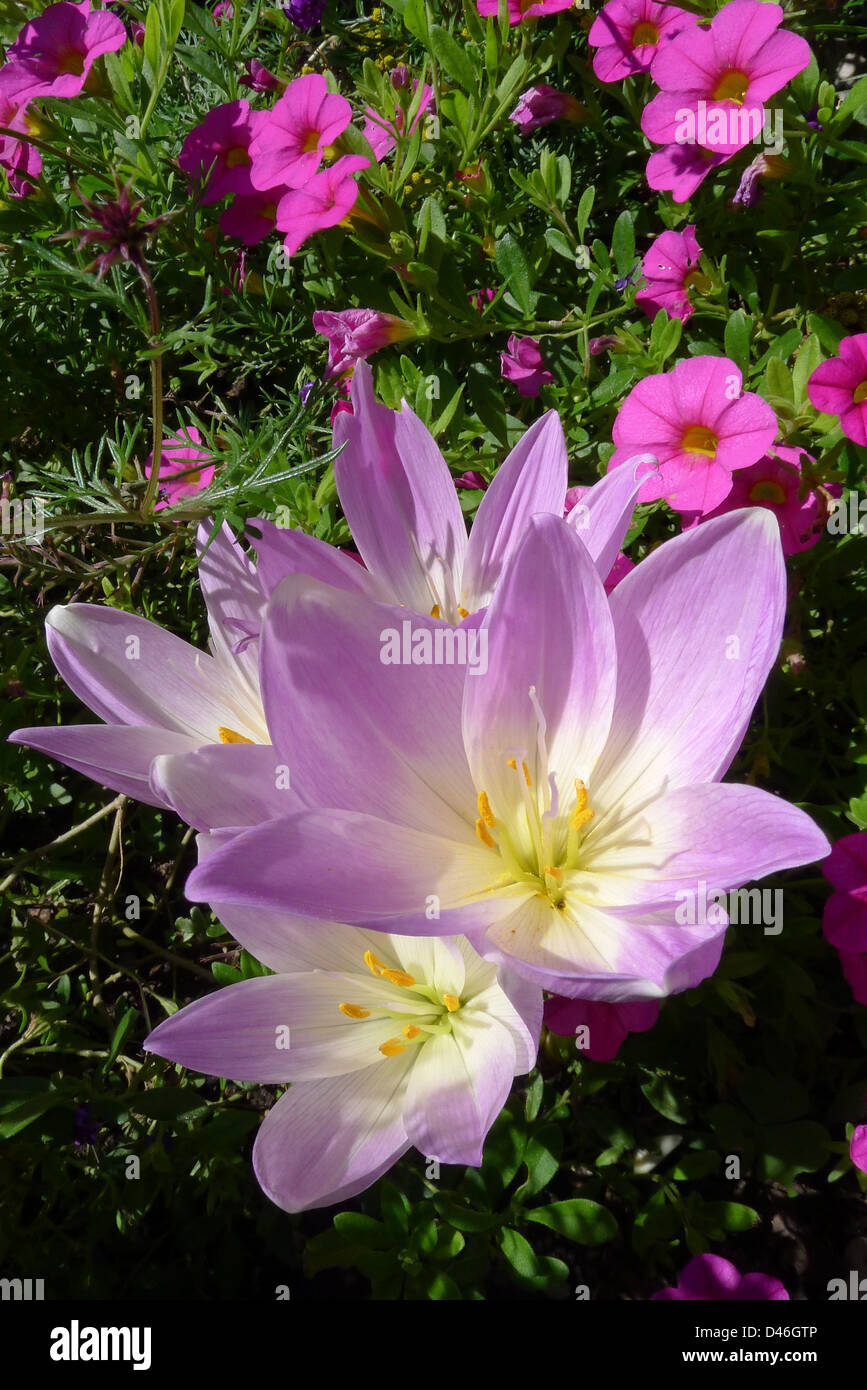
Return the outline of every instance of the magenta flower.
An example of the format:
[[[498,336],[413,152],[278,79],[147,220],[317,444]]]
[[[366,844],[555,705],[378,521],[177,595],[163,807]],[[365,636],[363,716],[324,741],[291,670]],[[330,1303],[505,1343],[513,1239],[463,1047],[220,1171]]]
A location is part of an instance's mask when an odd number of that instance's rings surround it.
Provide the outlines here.
[[[316,28],[321,22],[327,8],[328,0],[286,0],[284,7],[287,15],[296,27],[308,32]]]
[[[854,1166],[867,1173],[867,1125],[855,1126],[850,1142],[850,1158]]]
[[[553,375],[545,368],[538,341],[530,337],[520,337],[512,334],[508,341],[507,350],[500,355],[502,377],[514,383],[522,397],[528,398],[537,397],[542,385],[553,382]]]
[[[647,284],[636,293],[635,301],[652,320],[660,309],[664,309],[670,318],[678,318],[685,324],[694,313],[689,298],[690,289],[694,287],[705,293],[711,287],[709,279],[696,269],[701,255],[701,248],[695,235],[695,226],[691,223],[681,232],[666,230],[652,244],[642,260],[642,272]]]
[[[732,510],[749,506],[762,506],[769,510],[778,521],[784,554],[788,555],[807,550],[817,543],[823,532],[827,515],[827,499],[813,487],[807,488],[802,497],[802,457],[806,457],[810,463],[816,462],[802,450],[778,445],[756,463],[737,471],[732,478],[732,487],[724,501],[702,517],[683,515],[684,528]],[[823,491],[829,496],[840,496],[840,485],[830,484]]]
[[[734,362],[724,357],[700,356],[680,362],[672,371],[644,378],[631,390],[620,409],[612,431],[617,449],[607,465],[611,471],[641,449],[648,449],[659,459],[659,471],[645,480],[638,501],[651,501],[664,497],[673,509],[703,515],[720,504],[732,489],[732,471],[752,465],[766,453],[777,435],[777,419],[772,409],[756,394],[742,391],[742,377]]]
[[[695,28],[698,17],[670,4],[649,0],[609,0],[594,20],[588,36],[589,45],[597,50],[593,58],[593,71],[601,82],[615,82],[630,76],[648,71],[661,45],[683,30]]]
[[[586,542],[588,533],[594,526],[593,508],[596,486],[577,485],[569,488],[565,494],[563,516],[572,518],[570,523]],[[624,553],[620,552],[614,555],[607,573],[600,571],[603,581],[606,594],[610,594],[619,582],[636,566]],[[632,459],[636,493],[639,486],[639,476],[643,470],[643,465],[651,463],[650,472],[656,465],[656,460],[645,456],[640,459]]]
[[[804,38],[778,29],[784,17],[781,6],[759,0],[730,0],[714,17],[708,29],[693,26],[675,35],[653,58],[651,76],[662,90],[642,111],[641,129],[654,143],[697,143],[719,154],[733,154],[761,132],[764,119],[764,103],[810,63],[810,49]]]
[[[312,317],[313,329],[328,339],[328,365],[325,376],[326,380],[339,376],[360,361],[389,345],[416,336],[412,324],[396,316],[370,309],[348,309],[341,311],[316,311]]]
[[[482,474],[475,470],[468,470],[454,479],[455,488],[469,490],[479,490],[483,491],[487,490],[488,483]]]
[[[488,304],[492,303],[496,298],[496,291],[490,287],[485,287],[477,290],[469,295],[469,300],[471,307],[475,308],[477,312],[482,313]]]
[[[370,164],[364,156],[348,156],[340,157],[332,166],[313,175],[303,187],[290,187],[277,206],[276,227],[284,233],[284,246],[289,256],[294,255],[309,237],[344,220],[358,199],[358,184],[353,175]]]
[[[649,156],[645,172],[648,184],[651,189],[671,192],[675,203],[685,203],[700,185],[716,168],[725,163],[731,156],[724,154],[714,154],[698,145],[674,143],[654,152]]]
[[[572,7],[574,0],[507,0],[508,14],[510,26],[514,26],[527,19],[532,19],[549,15]],[[484,17],[491,16],[496,17],[498,13],[498,0],[477,0],[477,8],[480,15]]]
[[[40,153],[27,139],[18,140],[12,135],[0,136],[0,167],[4,168],[9,178],[12,195],[16,197],[27,197],[32,191],[32,185],[41,173],[42,161]],[[27,135],[30,129],[26,113],[31,87],[31,78],[26,68],[17,64],[10,64],[0,69],[0,126]]]
[[[481,623],[472,627],[485,669],[463,663],[382,661],[395,611],[305,575],[291,575],[272,593],[261,631],[262,702],[278,761],[290,767],[301,808],[227,837],[197,866],[185,887],[188,897],[415,935],[472,935],[477,949],[558,994],[614,1002],[658,998],[696,984],[716,967],[726,925],[677,921],[679,902],[702,879],[713,894],[826,855],[827,839],[803,812],[756,787],[718,783],[737,749],[764,681],[778,654],[786,603],[785,567],[775,522],[759,508],[722,517],[661,546],[632,571],[608,599],[592,556],[567,521],[534,509],[520,544],[510,552]],[[214,826],[214,803],[226,794],[218,750],[201,749],[193,757],[160,759],[160,786],[189,823]],[[354,482],[381,544],[394,528],[361,478]],[[430,651],[442,620],[418,613],[407,621]],[[490,527],[503,469],[482,500]],[[417,552],[449,558],[448,535]],[[741,660],[727,660],[727,637],[737,631]],[[449,478],[439,507],[458,504]]]
[[[159,473],[160,483],[158,495],[160,500],[155,504],[155,510],[176,504],[186,497],[194,496],[211,483],[215,470],[211,452],[203,447],[200,432],[194,427],[187,427],[183,432],[172,434],[164,441],[161,452]],[[146,460],[145,473],[150,477],[153,455]]]
[[[839,416],[842,432],[857,444],[867,447],[867,333],[842,338],[838,347],[839,356],[820,364],[811,375],[807,388],[810,401],[818,411]]]
[[[715,1254],[704,1254],[693,1257],[681,1272],[676,1286],[663,1289],[653,1295],[651,1300],[700,1301],[789,1301],[789,1295],[782,1283],[773,1277],[755,1273],[743,1275],[727,1260]]]
[[[49,6],[43,12],[24,26],[6,53],[7,63],[24,69],[28,76],[27,96],[75,97],[82,92],[93,64],[102,55],[120,49],[128,39],[122,20],[107,10],[92,10],[88,0],[78,3],[62,0]]]
[[[219,224],[221,230],[225,235],[240,238],[246,246],[254,246],[275,230],[279,203],[289,190],[282,186],[273,190],[259,191],[236,195],[231,204],[221,214]]]
[[[572,95],[558,91],[545,83],[538,83],[520,96],[517,107],[509,114],[509,119],[520,127],[525,134],[558,120],[580,121],[588,115],[587,111]]]
[[[398,136],[403,134],[405,123],[405,113],[400,105],[395,104],[393,119],[382,116],[372,107],[365,108],[365,121],[362,133],[370,144],[376,159],[381,162],[395,147]],[[409,133],[414,133],[425,114],[434,102],[435,96],[433,89],[428,84],[424,84],[418,109],[410,124]],[[407,85],[401,81],[394,83],[394,72],[402,76],[399,69],[395,69],[392,75],[392,85],[398,87]],[[417,92],[419,84],[418,79],[412,79],[413,93]]]
[[[250,148],[253,163],[252,180],[256,189],[269,189],[281,184],[293,189],[300,189],[312,179],[329,149],[350,123],[352,116],[351,106],[343,96],[329,92],[324,76],[313,73],[299,77],[290,83],[258,129]]]
[[[742,205],[748,207],[756,206],[763,198],[763,190],[758,181],[762,178],[780,179],[785,177],[792,167],[789,161],[778,155],[763,153],[759,153],[742,173],[737,189],[732,199],[732,207]]]
[[[581,1039],[587,1039],[578,1049],[580,1055],[599,1062],[607,1062],[615,1057],[629,1033],[647,1031],[657,1023],[660,1005],[656,1000],[645,1000],[629,1003],[607,1003],[581,999],[569,999],[553,995],[544,1004],[544,1023],[553,1033],[563,1036],[574,1036],[579,1028],[587,1028]]]
[[[620,552],[615,558],[608,574],[604,580],[605,593],[610,594],[613,590],[635,567],[634,562],[625,554]]]
[[[159,1025],[144,1043],[147,1050],[204,1073],[267,1084],[292,1083],[259,1128],[253,1152],[254,1169],[265,1194],[284,1210],[295,1212],[343,1201],[367,1188],[413,1146],[423,1155],[446,1163],[479,1166],[485,1137],[507,1098],[514,1077],[534,1066],[541,1014],[541,991],[480,958],[466,940],[422,940],[332,924],[307,923],[285,914],[221,909],[232,932],[276,973],[222,989],[186,1007]]]
[[[238,100],[214,107],[199,125],[188,133],[178,157],[179,166],[188,176],[192,184],[202,185],[201,200],[203,204],[213,204],[229,194],[249,195],[254,191],[251,179],[251,142],[269,118],[266,112],[252,111],[247,100]]]
[[[261,93],[278,90],[283,86],[280,80],[256,59],[251,58],[248,62],[245,74],[239,78],[239,85],[243,85],[254,91]]]
[[[839,952],[841,966],[858,1003],[867,1004],[867,832],[859,832],[843,838],[835,843],[829,856],[822,866],[822,871],[835,890],[826,904],[823,919],[823,931],[826,938]]]

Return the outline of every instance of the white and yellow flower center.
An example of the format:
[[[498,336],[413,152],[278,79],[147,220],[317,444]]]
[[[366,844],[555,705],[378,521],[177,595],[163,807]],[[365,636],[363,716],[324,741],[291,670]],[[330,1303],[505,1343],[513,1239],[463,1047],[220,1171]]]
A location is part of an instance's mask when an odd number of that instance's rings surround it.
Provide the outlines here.
[[[433,987],[420,982],[410,973],[387,965],[369,949],[364,955],[364,963],[375,977],[407,992],[407,1008],[391,1007],[388,1002],[371,1008],[348,1002],[342,1002],[337,1006],[344,1016],[355,1021],[373,1018],[393,1020],[397,1028],[396,1034],[379,1045],[379,1053],[388,1058],[400,1055],[411,1045],[421,1045],[434,1037],[452,1033],[451,1016],[461,1009],[461,998],[449,992],[439,992]]]

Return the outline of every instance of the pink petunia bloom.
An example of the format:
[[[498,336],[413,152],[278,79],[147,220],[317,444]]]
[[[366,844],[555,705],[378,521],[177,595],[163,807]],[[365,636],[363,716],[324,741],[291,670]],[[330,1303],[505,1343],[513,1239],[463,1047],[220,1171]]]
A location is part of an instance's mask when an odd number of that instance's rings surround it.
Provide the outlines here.
[[[538,397],[541,386],[553,381],[553,375],[545,368],[538,342],[531,337],[520,337],[512,334],[508,341],[507,350],[500,355],[502,377],[516,385],[520,395],[526,398]]]
[[[593,72],[600,81],[610,83],[648,71],[662,44],[684,29],[696,27],[698,17],[672,5],[651,0],[609,0],[595,19],[588,36],[588,44],[597,50],[593,58]]]
[[[480,490],[485,491],[489,485],[482,474],[475,470],[468,470],[454,479],[455,487],[459,489],[472,490]]]
[[[867,1173],[867,1124],[855,1127],[850,1142],[850,1158],[854,1166]]]
[[[642,272],[647,283],[636,295],[635,301],[652,320],[660,309],[664,309],[670,318],[678,318],[685,324],[693,314],[688,292],[694,287],[704,291],[710,288],[710,281],[696,268],[700,258],[701,248],[695,235],[695,226],[691,223],[681,232],[669,230],[661,234],[651,245],[642,261]]]
[[[260,189],[269,189],[281,183],[292,189],[302,188],[315,176],[328,149],[350,123],[353,111],[346,98],[328,91],[325,77],[312,73],[300,77],[289,84],[263,123],[251,145],[253,187]]]
[[[9,178],[11,194],[16,197],[27,197],[32,191],[32,181],[36,179],[41,171],[42,159],[38,149],[25,139],[18,140],[12,135],[0,136],[0,166],[5,169]],[[29,123],[26,114],[30,84],[29,74],[21,65],[10,64],[0,70],[0,126],[26,135],[29,131]]]
[[[546,16],[572,7],[574,0],[507,0],[509,24],[513,27],[525,20]],[[482,17],[498,17],[498,0],[477,0],[477,10]]]
[[[659,460],[659,470],[645,481],[637,498],[642,502],[664,498],[674,510],[703,515],[719,505],[732,489],[732,471],[754,464],[768,451],[777,434],[777,420],[772,408],[756,394],[742,391],[742,377],[735,363],[726,357],[700,356],[680,362],[672,371],[644,378],[629,392],[612,427],[616,450],[608,465],[609,472],[641,450],[651,451]]]
[[[7,52],[7,63],[22,66],[29,75],[28,95],[31,99],[37,96],[74,97],[82,92],[93,64],[101,55],[121,49],[127,40],[126,28],[118,17],[106,10],[92,10],[88,0],[78,3],[63,0],[50,6],[24,26]]]
[[[370,144],[377,161],[381,161],[395,148],[397,139],[404,132],[405,116],[403,108],[395,104],[393,120],[380,115],[373,107],[365,107],[365,121],[362,133]],[[435,96],[433,89],[428,84],[424,84],[418,109],[411,123],[409,133],[414,133],[426,112],[434,102]],[[412,79],[413,94],[417,91],[419,84],[417,79]],[[403,81],[395,85],[393,72],[392,77],[392,85],[403,86]]]
[[[725,163],[731,156],[712,153],[697,145],[672,143],[654,152],[648,158],[645,174],[649,187],[657,191],[670,191],[674,202],[685,203],[700,185],[716,168]]]
[[[693,1257],[681,1272],[676,1286],[662,1289],[653,1295],[651,1301],[789,1301],[789,1295],[782,1283],[774,1277],[756,1273],[742,1275],[731,1262],[715,1254],[704,1254]]]
[[[525,134],[558,120],[580,121],[589,113],[572,95],[557,90],[545,83],[538,83],[521,95],[517,106],[510,114],[508,119],[515,123]]]
[[[820,364],[811,375],[807,388],[810,401],[818,411],[839,416],[841,429],[846,436],[858,445],[867,446],[867,333],[842,338],[838,347],[839,356]]]
[[[556,995],[545,1001],[543,1018],[546,1026],[559,1036],[574,1036],[580,1027],[587,1030],[577,1040],[582,1055],[594,1061],[605,1062],[613,1060],[629,1033],[647,1031],[656,1024],[659,1013],[659,1003],[655,1000],[641,1000],[633,1002],[611,1003],[580,999],[571,999]]]
[[[764,123],[764,103],[810,63],[810,48],[802,37],[778,29],[784,16],[781,6],[761,0],[731,0],[715,16],[707,30],[695,26],[674,36],[656,55],[650,74],[661,90],[642,112],[642,132],[655,143],[696,143],[717,153],[733,154],[759,135]]]
[[[160,459],[158,500],[155,505],[155,511],[173,505],[185,498],[194,496],[209,485],[216,471],[211,452],[202,446],[201,433],[194,427],[186,427],[183,431],[170,435],[164,440]],[[145,468],[146,476],[150,476],[153,457],[151,453],[146,461]]]
[[[858,1003],[867,1004],[867,832],[859,832],[839,839],[822,865],[823,873],[835,890],[826,905],[823,917],[823,934],[839,953],[841,966]]]
[[[222,212],[219,223],[220,229],[225,235],[240,238],[246,246],[254,246],[275,230],[278,204],[289,190],[282,186],[272,190],[256,191],[236,196],[229,207]]]
[[[213,204],[229,194],[252,194],[250,145],[256,134],[269,119],[268,112],[252,111],[247,100],[238,100],[214,107],[201,123],[188,133],[178,157],[178,163],[193,184],[203,184],[201,199],[202,204]]]
[[[280,80],[263,65],[255,59],[250,59],[247,64],[247,71],[239,80],[239,84],[261,93],[277,90],[283,85]]]
[[[396,316],[371,309],[349,309],[341,311],[317,311],[312,316],[313,329],[327,338],[329,347],[328,366],[325,375],[326,380],[339,376],[348,369],[388,345],[415,336],[412,324]]]
[[[784,554],[789,555],[810,549],[818,542],[824,530],[828,509],[828,500],[812,487],[801,497],[802,471],[802,456],[806,456],[810,463],[815,461],[802,450],[779,445],[756,463],[733,474],[731,491],[721,504],[701,517],[685,515],[683,521],[684,529],[715,516],[747,506],[761,506],[771,511],[778,520]],[[840,485],[831,484],[823,490],[830,496],[840,496]]]
[[[590,504],[584,499],[593,492],[592,487],[585,485],[577,485],[568,489],[565,495],[563,517],[571,517],[571,523],[584,540],[593,525]],[[616,586],[636,565],[623,553],[619,551],[611,562],[610,568],[603,579],[606,594],[610,594]]]
[[[635,567],[635,563],[621,551],[616,557],[608,574],[604,581],[605,592],[610,595],[614,589]]]
[[[311,235],[343,221],[357,200],[359,186],[352,175],[370,164],[364,156],[343,156],[333,165],[310,178],[303,188],[290,187],[278,203],[276,223],[278,229],[285,233],[284,246],[291,257]]]

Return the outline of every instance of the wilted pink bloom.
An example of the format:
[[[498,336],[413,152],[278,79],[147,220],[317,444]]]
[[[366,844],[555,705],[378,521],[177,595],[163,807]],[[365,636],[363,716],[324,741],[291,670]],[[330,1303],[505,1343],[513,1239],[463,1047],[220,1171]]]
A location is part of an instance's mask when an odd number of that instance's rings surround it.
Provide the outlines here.
[[[640,1000],[635,1002],[611,1003],[579,999],[570,999],[555,995],[545,1002],[543,1020],[548,1029],[560,1036],[574,1036],[579,1028],[586,1028],[586,1043],[581,1043],[578,1052],[594,1061],[605,1062],[613,1059],[629,1033],[647,1031],[657,1023],[660,1005],[656,1000]]]
[[[867,1004],[867,832],[859,832],[842,838],[835,843],[829,856],[822,864],[822,871],[835,890],[826,904],[823,919],[823,931],[826,938],[839,952],[841,966],[858,1003]]]
[[[619,340],[616,336],[610,335],[605,335],[589,339],[588,346],[588,350],[591,356],[597,356],[617,345]]]
[[[455,487],[459,489],[474,490],[487,490],[488,484],[482,474],[475,470],[468,470],[454,479]]]
[[[130,26],[131,36],[134,44],[139,47],[143,46],[145,34],[145,25],[139,21],[132,20]]]
[[[779,155],[760,153],[742,173],[737,189],[732,199],[732,206],[742,205],[749,207],[757,205],[763,196],[763,190],[759,184],[759,178],[783,178],[791,170],[791,163]]]
[[[267,112],[251,110],[248,100],[239,100],[218,105],[187,135],[177,161],[192,183],[203,185],[200,202],[211,205],[229,194],[252,194],[250,145],[256,134],[270,118]]]
[[[469,299],[470,304],[480,313],[484,310],[486,304],[493,302],[496,297],[496,291],[489,287],[477,290],[470,294]]]
[[[19,140],[12,135],[0,136],[0,166],[7,170],[12,196],[26,198],[32,191],[32,182],[38,177],[42,167],[42,159],[38,150],[25,139]],[[26,114],[31,82],[28,72],[21,65],[11,64],[0,69],[0,126],[26,135],[30,129]]]
[[[867,1172],[867,1125],[855,1126],[850,1142],[850,1158],[853,1164],[863,1172]]]
[[[214,18],[219,21],[223,19],[230,20],[234,18],[234,7],[230,0],[219,0],[212,12]]]
[[[155,511],[175,504],[183,499],[194,495],[209,485],[213,478],[215,470],[212,453],[203,446],[200,432],[194,427],[186,427],[183,431],[172,434],[164,440],[160,459],[158,500],[155,505]],[[145,472],[149,478],[153,459],[152,453],[146,461]]]
[[[389,344],[413,337],[415,332],[411,324],[396,316],[371,309],[349,309],[342,311],[317,311],[312,316],[313,329],[328,339],[329,349],[328,365],[325,378],[329,379],[339,375]]]
[[[247,71],[239,80],[239,84],[261,93],[270,91],[277,90],[283,85],[278,78],[263,65],[255,59],[251,58],[247,64]]]
[[[572,7],[574,0],[507,0],[509,24],[513,26],[527,19],[546,16]],[[496,17],[498,13],[498,0],[477,0],[478,13],[484,17],[491,16]]]
[[[693,26],[676,35],[654,56],[650,75],[662,90],[643,110],[641,127],[645,135],[655,143],[698,143],[718,153],[732,154],[762,132],[765,102],[808,65],[811,51],[804,38],[778,29],[784,17],[781,6],[761,0],[730,0],[714,17],[708,29]]]
[[[395,147],[398,136],[404,134],[405,114],[401,105],[395,104],[393,119],[381,115],[372,107],[365,108],[365,121],[362,133],[370,144],[378,162],[386,157]],[[423,117],[434,101],[434,91],[428,84],[424,84],[420,104],[410,126],[410,135],[416,130]],[[412,79],[413,94],[417,91],[419,84],[417,79]]]
[[[827,499],[811,487],[801,498],[802,476],[802,456],[815,463],[803,450],[778,445],[756,463],[733,474],[731,490],[723,502],[702,517],[685,515],[683,519],[684,529],[725,512],[748,506],[763,506],[775,515],[779,524],[784,554],[789,555],[809,549],[817,543],[823,533],[828,510]],[[840,486],[831,484],[823,490],[830,496],[840,496]]]
[[[276,228],[285,233],[284,246],[290,257],[313,234],[342,222],[356,202],[358,194],[358,185],[353,175],[370,164],[364,156],[342,156],[333,165],[310,178],[303,188],[294,187],[284,194],[277,207]]]
[[[538,396],[541,386],[553,381],[553,375],[545,368],[538,343],[534,338],[511,335],[508,341],[507,350],[500,355],[502,376],[516,386],[521,396],[528,398]]]
[[[777,419],[771,407],[754,393],[742,391],[742,376],[735,363],[726,357],[699,356],[680,362],[672,371],[644,378],[628,393],[613,426],[613,441],[618,446],[608,465],[610,471],[641,450],[648,450],[659,459],[659,471],[647,477],[637,498],[642,502],[664,498],[674,510],[703,515],[720,504],[732,488],[732,471],[752,465],[767,452],[777,435]]]
[[[558,91],[545,83],[538,83],[521,96],[517,106],[509,115],[509,119],[519,126],[525,134],[538,128],[559,120],[567,120],[578,121],[587,116],[587,111],[572,95]]]
[[[325,77],[314,73],[299,77],[289,84],[258,130],[250,148],[253,165],[252,176],[253,186],[259,189],[269,189],[280,184],[295,189],[306,185],[316,173],[328,149],[350,123],[353,110],[346,98],[328,91]]]
[[[689,290],[694,287],[704,291],[710,288],[710,281],[696,267],[700,259],[701,249],[695,235],[695,226],[691,223],[681,232],[667,230],[653,242],[642,261],[642,272],[647,283],[636,295],[635,301],[652,320],[660,309],[664,309],[670,318],[678,318],[685,324],[692,315],[693,309],[689,299]]]
[[[229,206],[221,214],[219,224],[221,231],[226,235],[240,238],[246,246],[254,246],[275,230],[278,205],[288,191],[284,185],[273,190],[259,191],[237,195]]]
[[[707,177],[732,156],[724,154],[714,154],[698,145],[672,143],[651,154],[648,159],[645,174],[650,189],[661,191],[670,191],[674,202],[684,204]]]
[[[704,1254],[693,1257],[681,1272],[676,1286],[663,1289],[652,1295],[652,1300],[701,1301],[789,1301],[789,1295],[782,1283],[773,1277],[757,1273],[742,1275],[732,1263],[716,1254]]]
[[[94,62],[103,54],[120,49],[128,39],[122,20],[107,10],[92,10],[88,0],[78,3],[63,0],[50,6],[24,26],[7,52],[7,63],[25,68],[29,76],[28,94],[31,99],[37,96],[74,97],[81,93]]]
[[[410,81],[410,76],[408,67],[404,64],[399,64],[391,70],[389,75],[391,83],[394,88],[399,89],[408,86]]]
[[[861,446],[867,445],[867,333],[842,338],[838,347],[839,356],[820,364],[811,375],[807,388],[810,401],[818,411],[839,416],[841,429],[846,436]]]
[[[695,27],[698,17],[667,3],[659,3],[655,0],[608,0],[594,21],[588,35],[588,44],[597,50],[593,58],[593,71],[601,82],[615,82],[632,75],[648,71],[661,43],[666,42],[683,29]]]

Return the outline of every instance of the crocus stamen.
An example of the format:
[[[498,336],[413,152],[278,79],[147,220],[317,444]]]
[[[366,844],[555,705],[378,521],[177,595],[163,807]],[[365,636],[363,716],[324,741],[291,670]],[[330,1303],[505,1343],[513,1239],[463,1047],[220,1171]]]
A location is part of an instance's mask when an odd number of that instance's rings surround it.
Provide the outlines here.
[[[649,22],[645,21],[636,25],[633,30],[631,36],[631,46],[636,47],[647,45],[656,45],[659,41],[659,32],[655,25]]]
[[[588,794],[584,782],[576,779],[575,783],[576,795],[576,806],[570,824],[571,829],[578,830],[596,815],[594,810],[588,807]]]
[[[416,982],[414,976],[406,972],[400,970],[387,968],[380,971],[381,977],[398,987],[407,988],[412,987]]]
[[[383,1043],[379,1047],[379,1051],[385,1056],[391,1058],[403,1053],[406,1049],[406,1044],[398,1038],[392,1038]]]
[[[435,619],[439,619],[441,616],[440,609],[439,605],[435,603],[432,607],[430,612],[430,616]]]
[[[490,806],[489,798],[483,789],[478,794],[478,807],[481,819],[485,825],[492,828],[496,825],[496,821]]]
[[[725,100],[730,100],[737,105],[743,105],[750,79],[747,73],[731,69],[722,76],[713,92],[713,99],[718,101]]]
[[[253,744],[253,740],[246,737],[229,728],[222,726],[218,726],[218,732],[221,744]]]
[[[864,380],[856,386],[853,396],[853,402],[858,405],[867,399],[867,380]]]
[[[403,1036],[410,1040],[415,1039],[421,1031],[419,1027],[415,1025],[407,1025],[402,1029]]]
[[[719,440],[716,435],[707,427],[699,425],[690,425],[682,437],[682,447],[685,452],[699,454],[714,459]]]
[[[450,1013],[457,1011],[460,1007],[460,999],[454,995],[449,993],[445,993],[441,996],[443,1002]]]
[[[475,830],[478,837],[486,846],[492,849],[496,849],[497,845],[481,818],[475,821]]]
[[[457,611],[462,620],[469,616],[469,611],[463,607],[459,606]]]
[[[374,976],[379,977],[383,975],[388,968],[386,964],[376,957],[372,950],[369,950],[364,953],[364,961],[368,968]]]
[[[347,1003],[340,1003],[338,1006],[339,1010],[347,1017],[351,1019],[358,1020],[370,1017],[370,1011],[361,1006]]]

